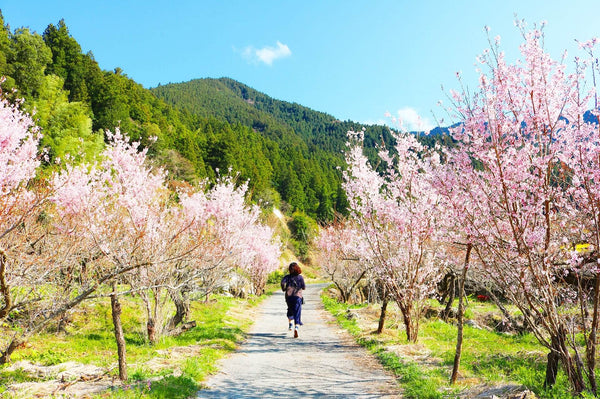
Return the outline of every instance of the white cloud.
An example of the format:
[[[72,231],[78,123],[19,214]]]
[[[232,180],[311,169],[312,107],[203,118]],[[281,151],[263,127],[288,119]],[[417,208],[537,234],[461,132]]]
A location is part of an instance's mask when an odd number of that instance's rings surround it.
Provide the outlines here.
[[[385,115],[392,118],[392,122],[399,125],[402,130],[411,131],[428,131],[434,128],[436,126],[428,119],[420,116],[416,109],[409,107],[405,107],[397,110],[397,116],[395,117],[388,113]]]
[[[276,43],[276,47],[266,46],[262,48],[258,49],[251,46],[246,47],[242,53],[243,56],[249,61],[255,63],[263,63],[270,66],[275,60],[286,57],[290,56],[292,53],[288,46],[278,41]]]

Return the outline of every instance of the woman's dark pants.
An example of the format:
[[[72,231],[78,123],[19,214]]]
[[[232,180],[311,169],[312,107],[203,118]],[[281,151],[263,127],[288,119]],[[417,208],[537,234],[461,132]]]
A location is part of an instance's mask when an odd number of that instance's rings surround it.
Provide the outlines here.
[[[297,296],[291,296],[286,298],[287,308],[287,316],[290,321],[293,317],[295,325],[302,325],[301,316],[302,298]]]

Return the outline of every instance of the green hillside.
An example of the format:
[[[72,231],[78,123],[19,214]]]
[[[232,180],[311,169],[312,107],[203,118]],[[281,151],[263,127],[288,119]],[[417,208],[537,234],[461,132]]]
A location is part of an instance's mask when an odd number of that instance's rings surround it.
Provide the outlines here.
[[[199,117],[213,117],[233,123],[240,123],[277,142],[282,146],[294,145],[305,154],[325,152],[332,154],[342,160],[342,154],[345,148],[347,130],[366,128],[366,146],[372,148],[383,139],[388,144],[391,138],[387,127],[381,126],[371,126],[349,121],[343,122],[328,114],[310,109],[299,104],[276,100],[241,83],[228,78],[212,79],[196,79],[188,82],[164,85],[151,89],[156,96],[177,108]]]
[[[200,79],[182,83],[164,85],[151,89],[156,96],[179,110],[196,118],[214,118],[232,124],[239,124],[249,127],[264,138],[277,144],[284,162],[274,162],[274,187],[282,196],[285,201],[321,220],[326,220],[332,217],[332,210],[342,211],[346,201],[340,188],[341,176],[339,168],[344,166],[343,152],[345,148],[346,135],[349,130],[366,129],[366,146],[370,149],[371,155],[375,157],[375,145],[383,140],[388,144],[391,139],[388,129],[382,126],[367,126],[349,121],[343,122],[328,114],[312,110],[299,104],[276,100],[241,83],[228,78]]]

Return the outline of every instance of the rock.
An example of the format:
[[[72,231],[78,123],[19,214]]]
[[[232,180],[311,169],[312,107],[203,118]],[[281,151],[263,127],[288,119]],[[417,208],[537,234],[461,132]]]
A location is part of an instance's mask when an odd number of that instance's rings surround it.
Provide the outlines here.
[[[104,375],[105,371],[104,369],[93,365],[86,365],[72,361],[51,366],[37,365],[27,361],[19,361],[6,368],[10,371],[21,370],[26,374],[34,378],[45,379],[54,378],[61,381],[69,381],[76,380],[82,377],[85,379],[92,379]]]
[[[19,398],[32,397],[56,397],[57,393],[61,397],[88,397],[94,394],[98,394],[106,390],[112,386],[112,382],[106,377],[106,370],[102,368],[92,365],[87,365],[72,361],[50,366],[37,365],[27,361],[19,361],[8,367],[7,370],[21,370],[25,373],[33,378],[45,380],[41,382],[28,382],[12,384],[8,387],[7,393]]]
[[[507,385],[505,386],[493,387],[482,392],[475,396],[475,399],[537,399],[537,396],[532,392],[523,386],[519,385]]]
[[[473,320],[466,320],[464,323],[464,324],[476,329],[480,330],[483,328],[477,324],[478,323]]]
[[[358,318],[358,314],[354,312],[349,309],[348,308],[345,315],[346,319],[350,320],[354,320]]]
[[[427,307],[424,311],[424,317],[427,319],[432,319],[437,318],[440,316],[440,312],[436,309],[432,307]]]

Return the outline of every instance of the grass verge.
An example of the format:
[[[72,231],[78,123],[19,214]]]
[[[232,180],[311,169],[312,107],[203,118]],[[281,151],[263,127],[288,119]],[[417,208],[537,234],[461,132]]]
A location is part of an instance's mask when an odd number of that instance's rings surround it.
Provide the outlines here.
[[[209,302],[192,302],[190,319],[196,321],[197,326],[176,337],[163,337],[156,345],[150,345],[144,337],[142,313],[135,298],[122,298],[123,314],[122,318],[127,348],[127,359],[129,380],[127,385],[117,384],[107,391],[94,397],[99,398],[187,398],[195,395],[208,375],[215,372],[217,361],[228,353],[232,352],[243,339],[252,322],[252,309],[266,296],[244,300],[223,296],[213,296]],[[109,300],[89,302],[70,315],[71,319],[64,332],[49,331],[33,337],[26,345],[15,352],[12,358],[13,363],[23,359],[44,366],[56,365],[72,360],[86,364],[92,364],[106,369],[109,376],[114,378],[117,373],[115,365],[117,360]],[[43,380],[18,370],[9,372],[8,366],[1,366],[0,371],[0,397],[8,396],[7,389],[12,384],[26,382],[39,382]]]
[[[572,398],[564,373],[559,372],[557,384],[551,389],[543,389],[547,350],[538,344],[532,335],[509,335],[465,325],[463,347],[459,381],[453,386],[449,384],[455,350],[457,330],[455,326],[436,318],[421,320],[418,344],[407,343],[398,310],[390,306],[386,323],[386,329],[383,334],[375,334],[380,308],[374,305],[350,305],[337,302],[324,291],[322,298],[325,308],[337,319],[338,323],[355,337],[356,341],[375,355],[386,368],[395,374],[404,397],[429,399],[446,398],[463,398],[472,397],[483,390],[513,385],[526,387],[540,398]],[[472,300],[469,308],[470,316],[474,317],[491,311],[489,304],[480,304]]]

